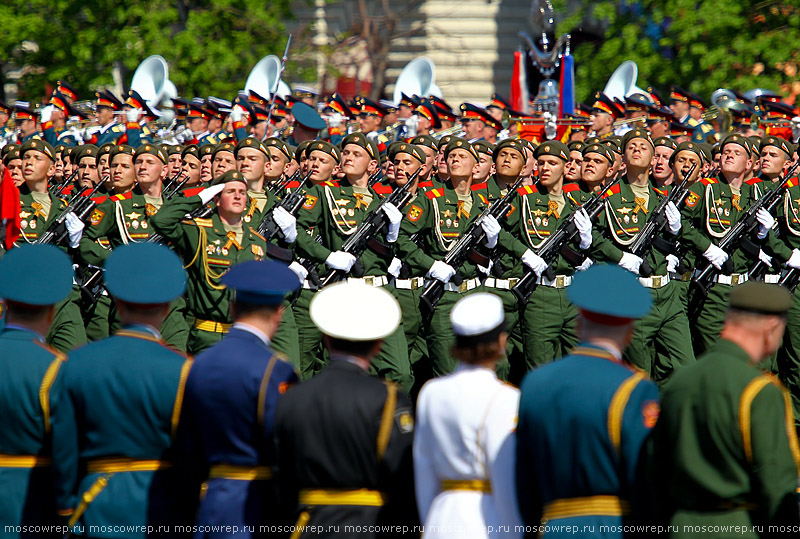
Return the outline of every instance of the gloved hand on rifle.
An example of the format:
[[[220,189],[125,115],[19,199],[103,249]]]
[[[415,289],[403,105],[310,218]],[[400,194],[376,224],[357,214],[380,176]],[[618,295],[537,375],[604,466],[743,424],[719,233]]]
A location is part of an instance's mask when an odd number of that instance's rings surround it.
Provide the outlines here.
[[[451,266],[441,261],[434,261],[426,276],[436,279],[445,283],[449,282],[450,278],[456,273],[455,269]]]
[[[402,267],[402,261],[395,257],[394,257],[388,267],[387,272],[395,278],[399,278]]]
[[[485,243],[488,248],[492,249],[496,246],[501,228],[499,223],[496,218],[491,215],[486,215],[481,222],[481,226],[486,235]]]
[[[574,220],[575,225],[580,235],[580,242],[579,247],[583,250],[587,249],[591,246],[592,240],[592,222],[585,210],[586,209],[580,208],[576,213]]]
[[[792,252],[791,257],[785,262],[786,266],[792,268],[800,270],[800,251],[796,247]]]
[[[639,274],[639,269],[643,261],[643,259],[631,253],[624,252],[621,259],[618,264],[618,265],[631,272],[635,274]]]
[[[288,265],[288,269],[292,271],[298,278],[301,285],[303,284],[306,279],[308,275],[308,270],[301,264],[295,261]]]
[[[764,239],[775,224],[775,219],[765,208],[761,208],[757,211],[756,218],[760,225],[757,235],[758,239]]]
[[[65,217],[65,225],[67,229],[69,238],[69,247],[73,248],[77,248],[79,245],[85,225],[75,214],[70,211]]]
[[[273,212],[273,217],[276,223],[280,228],[286,242],[289,243],[294,243],[297,237],[296,218],[283,208],[279,206]]]
[[[702,255],[717,269],[720,270],[723,264],[728,260],[729,256],[727,253],[717,246],[713,244],[711,244]]]
[[[403,217],[402,213],[391,203],[386,203],[381,208],[383,212],[387,215],[389,222],[388,231],[386,235],[386,241],[389,243],[395,243],[398,237],[400,228]]]
[[[522,255],[521,259],[524,264],[531,268],[531,270],[535,273],[537,277],[540,277],[545,270],[547,269],[548,265],[544,260],[532,251],[529,249]]]
[[[356,258],[352,254],[342,251],[335,251],[330,254],[325,261],[326,264],[333,269],[348,272],[356,262]]]
[[[681,215],[674,203],[671,201],[667,203],[665,209],[665,213],[668,223],[670,232],[674,235],[676,235],[680,232],[681,228]]]

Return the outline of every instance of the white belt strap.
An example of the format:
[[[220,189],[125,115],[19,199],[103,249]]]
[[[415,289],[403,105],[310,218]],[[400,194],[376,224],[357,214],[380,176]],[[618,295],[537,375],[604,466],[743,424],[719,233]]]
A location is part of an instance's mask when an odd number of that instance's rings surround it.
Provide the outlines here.
[[[445,283],[445,291],[463,293],[476,288],[481,284],[478,278],[468,279],[462,281],[461,285],[456,285],[450,282]]]
[[[671,280],[669,275],[655,275],[657,276],[645,277],[639,277],[638,279],[642,286],[647,288],[658,289],[663,287],[667,285]]]
[[[519,278],[503,279],[497,279],[492,277],[488,277],[484,282],[484,286],[499,289],[509,290],[515,286],[519,280]]]
[[[560,275],[556,275],[554,279],[548,279],[543,275],[537,279],[537,283],[546,286],[554,288],[564,288],[570,285],[573,279],[573,276]]]

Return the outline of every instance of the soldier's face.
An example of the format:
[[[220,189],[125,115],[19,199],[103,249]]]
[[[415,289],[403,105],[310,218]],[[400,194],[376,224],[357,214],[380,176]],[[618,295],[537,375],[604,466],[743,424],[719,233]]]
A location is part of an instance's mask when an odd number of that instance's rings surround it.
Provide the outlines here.
[[[760,166],[762,173],[771,176],[775,176],[781,173],[788,162],[789,156],[775,146],[765,146],[761,151],[761,161]]]
[[[581,167],[581,176],[584,181],[591,185],[595,185],[601,182],[608,177],[611,170],[611,163],[604,157],[600,154],[591,152],[583,156],[583,161]]]
[[[746,150],[738,144],[731,144],[724,145],[721,154],[721,168],[722,172],[731,175],[738,175],[744,173],[752,168],[752,162]]]
[[[312,173],[310,178],[312,182],[320,183],[321,182],[328,181],[332,176],[338,164],[332,156],[322,151],[314,150],[309,154],[308,161],[308,171]]]
[[[168,161],[169,175],[173,176],[181,170],[182,166],[182,158],[180,153],[174,153],[168,157]]]
[[[266,178],[269,180],[275,180],[281,177],[284,172],[288,159],[281,151],[273,147],[268,148],[270,156],[266,169]]]
[[[266,171],[266,155],[259,150],[251,148],[241,148],[236,154],[237,169],[249,182],[261,180],[264,176]]]
[[[591,128],[592,131],[599,132],[605,128],[611,126],[612,122],[612,118],[610,114],[598,112],[594,112],[590,117],[592,123]]]
[[[422,176],[427,176],[434,167],[436,156],[436,152],[431,148],[426,146],[418,145],[426,157],[426,161],[424,165],[424,170],[419,174]]]
[[[53,160],[45,154],[37,150],[27,150],[22,158],[23,170],[22,170],[24,181],[28,183],[45,180],[55,174],[55,164]]]
[[[202,155],[201,161],[200,176],[200,180],[202,183],[211,181],[213,177],[212,174],[212,157],[210,154]]]
[[[380,117],[370,114],[359,114],[358,121],[362,133],[371,133],[369,132],[377,131],[380,125],[381,121]]]
[[[268,124],[265,120],[257,123],[253,125],[253,130],[251,134],[259,140],[263,140],[266,135]]]
[[[673,169],[677,182],[682,182],[684,179],[690,168],[693,164],[697,165],[690,178],[688,183],[692,184],[696,181],[701,171],[700,158],[694,152],[687,150],[681,150],[675,157],[673,164]]]
[[[472,177],[476,170],[477,163],[473,155],[467,150],[461,148],[457,148],[450,151],[447,157],[447,161],[448,173],[451,178],[462,179],[466,179]]]
[[[485,181],[490,175],[494,173],[494,162],[492,161],[492,157],[483,153],[479,153],[480,160],[477,166],[477,170],[473,176],[473,183],[479,183]]]
[[[467,120],[462,120],[462,124],[464,128],[465,133],[464,137],[468,140],[472,140],[483,136],[483,132],[486,125],[483,121],[475,119],[469,119]]]
[[[409,154],[400,152],[396,154],[394,159],[392,168],[395,182],[398,187],[404,186],[407,182],[409,177],[415,172],[423,166],[418,160]]]
[[[236,181],[225,183],[225,187],[218,197],[218,205],[221,211],[231,214],[240,215],[245,211],[247,204],[247,184]]]
[[[95,157],[90,157],[82,157],[78,165],[80,184],[91,188],[99,182],[99,177],[97,165]]]
[[[444,157],[444,150],[437,152],[436,159],[437,173],[438,171],[439,176],[443,178],[447,178],[448,172],[447,163]]]
[[[549,155],[542,155],[537,160],[537,164],[539,171],[540,184],[547,188],[550,188],[563,182],[563,175],[566,164],[565,161],[557,157]]]
[[[688,102],[680,101],[672,101],[670,104],[670,108],[675,116],[680,120],[689,113],[689,106]]]
[[[673,173],[669,165],[669,160],[674,152],[674,149],[663,146],[655,147],[653,165],[653,176],[657,179],[662,180],[667,178]]]
[[[95,115],[98,125],[104,126],[111,122],[114,118],[113,111],[110,107],[101,106],[96,108]]]
[[[194,186],[200,183],[201,173],[201,163],[199,159],[193,155],[187,154],[182,159],[183,163],[182,170],[184,177],[188,177],[188,181],[183,185],[186,187]]]
[[[496,157],[495,165],[497,174],[504,177],[517,177],[524,167],[526,160],[519,152],[511,148],[502,148]]]
[[[56,156],[55,164],[56,168],[55,176],[58,177],[63,177],[64,167],[64,163],[60,153],[57,153]]]
[[[288,162],[284,169],[284,172],[287,177],[291,177],[297,172],[299,168],[299,164],[293,159]]]
[[[120,193],[124,193],[133,188],[136,177],[133,161],[133,157],[127,154],[117,154],[114,158],[111,164],[111,179],[115,192]]]
[[[228,151],[219,151],[214,156],[212,162],[212,178],[215,178],[230,170],[236,170],[236,162],[233,153]]]
[[[107,153],[98,158],[98,167],[99,173],[101,178],[103,178],[110,175],[110,167],[109,165],[110,155]]]
[[[415,114],[416,119],[417,123],[417,132],[420,133],[427,134],[430,130],[432,126],[432,122],[427,118],[419,114]]]
[[[639,138],[635,138],[628,142],[624,150],[625,162],[628,168],[646,169],[651,167],[653,160],[653,148],[646,140]]]
[[[564,175],[566,181],[575,182],[579,181],[581,177],[581,166],[583,159],[583,154],[579,151],[574,150],[570,152],[570,159],[565,166]]]
[[[13,181],[14,185],[18,187],[24,183],[24,178],[22,172],[22,159],[11,159],[7,167]]]
[[[147,187],[160,180],[163,180],[166,175],[167,171],[166,165],[158,158],[151,154],[142,154],[137,156],[134,162],[136,181],[144,187]]]
[[[343,148],[342,153],[341,166],[343,173],[349,176],[359,177],[365,174],[374,172],[377,168],[378,162],[370,156],[364,148],[355,144],[348,144]]]

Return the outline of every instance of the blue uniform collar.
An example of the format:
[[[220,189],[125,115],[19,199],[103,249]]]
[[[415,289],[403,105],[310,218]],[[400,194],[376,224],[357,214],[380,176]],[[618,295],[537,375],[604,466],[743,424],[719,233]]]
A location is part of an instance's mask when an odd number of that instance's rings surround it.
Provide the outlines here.
[[[157,340],[162,340],[162,336],[158,330],[152,326],[144,324],[129,324],[124,326],[116,333],[126,336],[140,336]]]
[[[231,329],[236,329],[250,333],[256,337],[266,346],[270,346],[270,339],[264,332],[257,328],[249,324],[241,322],[235,322]]]
[[[44,342],[44,337],[36,332],[27,327],[15,324],[10,323],[6,323],[2,329],[5,330],[12,330],[23,331],[31,334],[31,335],[35,336],[36,340]]]
[[[617,362],[622,362],[622,355],[621,351],[612,346],[606,346],[595,343],[581,342],[576,348],[571,351],[570,355],[586,355],[596,357],[600,357]]]

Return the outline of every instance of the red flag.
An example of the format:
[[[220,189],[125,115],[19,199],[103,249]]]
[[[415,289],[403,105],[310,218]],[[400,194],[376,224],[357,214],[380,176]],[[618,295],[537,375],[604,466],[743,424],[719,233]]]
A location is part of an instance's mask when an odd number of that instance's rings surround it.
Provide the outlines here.
[[[510,94],[511,106],[516,110],[525,113],[529,111],[527,81],[525,67],[526,52],[522,51],[515,51],[514,56],[514,64],[512,76]]]
[[[5,236],[2,240],[6,249],[10,249],[20,236],[20,194],[18,189],[14,184],[8,168],[5,169],[2,181],[0,184],[0,218],[5,224]]]

